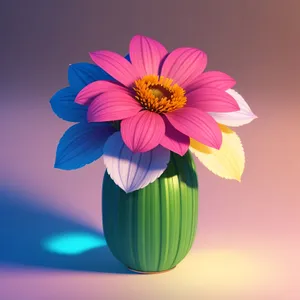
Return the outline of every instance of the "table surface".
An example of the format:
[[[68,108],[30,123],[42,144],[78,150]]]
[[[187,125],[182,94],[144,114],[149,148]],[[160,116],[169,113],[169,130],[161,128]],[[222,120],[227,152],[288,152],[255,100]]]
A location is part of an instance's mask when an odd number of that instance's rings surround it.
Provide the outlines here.
[[[152,275],[142,275],[128,272],[125,268],[112,258],[107,250],[98,253],[99,257],[92,262],[87,257],[83,258],[73,257],[73,266],[67,257],[65,262],[60,258],[61,266],[54,263],[54,267],[22,267],[16,268],[3,266],[0,275],[0,299],[10,300],[49,299],[86,299],[90,300],[105,299],[201,299],[209,300],[242,299],[299,300],[300,291],[298,274],[299,266],[299,261],[293,260],[298,254],[272,248],[254,249],[250,250],[239,247],[227,247],[216,249],[193,249],[183,262],[170,272]]]
[[[299,252],[300,248],[299,241],[295,235],[281,232],[268,235],[263,230],[259,231],[253,226],[254,231],[226,229],[218,231],[213,230],[212,222],[203,213],[209,205],[202,205],[200,210],[198,232],[192,249],[185,259],[174,269],[165,273],[149,275],[143,275],[130,272],[112,256],[99,229],[90,222],[79,221],[75,218],[33,202],[33,195],[18,194],[13,191],[2,191],[0,206],[0,237],[2,242],[0,252],[0,300],[33,300],[38,299],[53,300],[76,299],[80,300],[113,299],[179,299],[232,300],[236,299],[251,300],[255,299],[276,300],[299,300],[300,288],[298,272],[300,265]],[[99,223],[99,213],[95,208],[95,223]]]

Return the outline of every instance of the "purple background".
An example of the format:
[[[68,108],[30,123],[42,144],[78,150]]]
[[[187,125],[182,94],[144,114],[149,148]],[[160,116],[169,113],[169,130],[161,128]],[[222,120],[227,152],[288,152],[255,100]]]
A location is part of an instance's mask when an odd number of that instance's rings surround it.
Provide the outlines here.
[[[295,300],[300,298],[299,273],[300,229],[298,179],[300,168],[300,71],[300,23],[299,18],[300,2],[296,0],[216,0],[204,1],[190,0],[66,1],[32,1],[13,0],[0,3],[1,60],[0,97],[1,101],[0,212],[0,265],[0,300],[65,299],[169,299],[241,300]],[[190,254],[174,271],[156,276],[143,276],[128,274],[111,256],[105,247],[89,251],[77,257],[68,257],[48,254],[39,249],[39,239],[52,233],[83,231],[101,233],[101,184],[104,168],[102,160],[77,171],[60,171],[53,168],[56,146],[60,136],[71,125],[55,117],[50,108],[49,99],[59,89],[67,85],[67,68],[70,63],[89,61],[88,51],[104,49],[126,54],[131,36],[141,34],[160,40],[169,50],[183,46],[198,47],[209,54],[209,69],[220,70],[233,76],[238,82],[236,89],[243,95],[258,118],[252,123],[238,129],[246,154],[246,167],[241,183],[218,178],[197,162],[200,188],[199,224],[196,241]]]

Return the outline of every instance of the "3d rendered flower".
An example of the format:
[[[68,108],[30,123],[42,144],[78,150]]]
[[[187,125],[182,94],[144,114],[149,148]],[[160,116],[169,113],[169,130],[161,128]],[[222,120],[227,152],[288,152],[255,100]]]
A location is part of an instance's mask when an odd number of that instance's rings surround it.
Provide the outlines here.
[[[207,64],[207,57],[204,52],[194,48],[178,48],[169,53],[163,45],[156,41],[147,37],[137,35],[132,38],[129,47],[129,57],[125,58],[117,53],[106,51],[100,51],[89,53],[96,65],[84,63],[72,65],[69,69],[69,79],[70,87],[63,89],[52,98],[51,105],[56,114],[67,121],[80,122],[69,129],[62,138],[57,148],[56,167],[63,169],[76,169],[103,156],[107,170],[113,180],[127,193],[144,187],[159,177],[167,167],[171,151],[183,156],[189,149],[213,172],[225,178],[240,180],[244,165],[244,152],[238,136],[226,126],[239,126],[249,123],[256,117],[242,97],[232,89],[236,81],[224,73],[217,71],[204,72]]]

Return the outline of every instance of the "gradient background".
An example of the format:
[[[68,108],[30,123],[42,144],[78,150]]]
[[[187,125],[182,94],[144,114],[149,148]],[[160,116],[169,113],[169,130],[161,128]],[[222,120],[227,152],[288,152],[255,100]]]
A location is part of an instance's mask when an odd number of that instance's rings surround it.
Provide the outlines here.
[[[298,188],[300,141],[300,2],[296,0],[193,0],[110,1],[65,0],[39,1],[7,0],[0,3],[0,60],[1,137],[0,176],[1,181],[0,200],[0,300],[71,299],[89,300],[98,299],[122,299],[285,300],[300,299],[299,271],[300,267],[300,202]],[[160,41],[170,50],[182,46],[198,47],[209,54],[209,69],[221,70],[233,76],[238,82],[236,89],[243,95],[258,118],[252,123],[237,130],[246,151],[246,167],[241,183],[220,179],[197,162],[200,188],[199,226],[196,240],[191,252],[174,271],[156,276],[142,276],[128,273],[110,254],[106,247],[93,249],[77,256],[63,256],[47,253],[40,248],[40,240],[51,233],[83,231],[101,234],[101,184],[104,168],[102,160],[77,171],[60,171],[53,168],[56,145],[62,134],[71,125],[55,117],[50,108],[49,99],[59,89],[67,85],[67,68],[70,63],[89,61],[88,51],[107,49],[123,54],[127,53],[129,39],[136,34],[147,35]]]

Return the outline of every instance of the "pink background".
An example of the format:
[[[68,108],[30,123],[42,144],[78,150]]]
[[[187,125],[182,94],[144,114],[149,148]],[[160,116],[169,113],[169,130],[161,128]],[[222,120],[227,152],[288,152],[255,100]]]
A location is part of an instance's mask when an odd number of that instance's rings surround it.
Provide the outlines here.
[[[6,300],[65,299],[83,300],[104,299],[148,299],[261,300],[300,300],[300,232],[300,203],[298,178],[300,169],[300,23],[299,18],[300,2],[291,0],[230,0],[192,1],[172,0],[133,1],[18,1],[2,3],[1,14],[1,65],[0,96],[1,138],[0,175],[2,196],[6,193],[17,193],[17,205],[24,207],[30,206],[91,231],[101,232],[101,182],[104,171],[102,160],[77,171],[60,171],[53,168],[56,146],[60,136],[71,125],[55,117],[49,106],[49,99],[55,91],[67,85],[67,64],[89,60],[88,51],[106,49],[126,54],[131,36],[141,34],[155,38],[171,49],[182,46],[190,46],[202,49],[210,55],[208,69],[221,70],[233,76],[238,82],[236,89],[243,95],[258,118],[252,123],[238,129],[246,154],[246,168],[241,183],[220,179],[197,162],[200,188],[199,226],[193,249],[183,262],[172,272],[154,276],[144,276],[122,273],[114,274],[108,267],[100,273],[70,266],[66,268],[36,266],[0,260],[0,299]],[[27,220],[13,220],[10,214],[0,214],[4,225],[0,230],[1,248],[10,247],[17,236],[9,234],[15,221],[25,227]],[[118,263],[105,252],[109,262],[119,271]],[[34,235],[39,226],[37,222],[26,235]],[[23,251],[21,246],[10,251]],[[97,254],[94,261],[88,262],[97,264]],[[56,222],[49,222],[49,228]],[[26,249],[26,237],[23,242]]]

